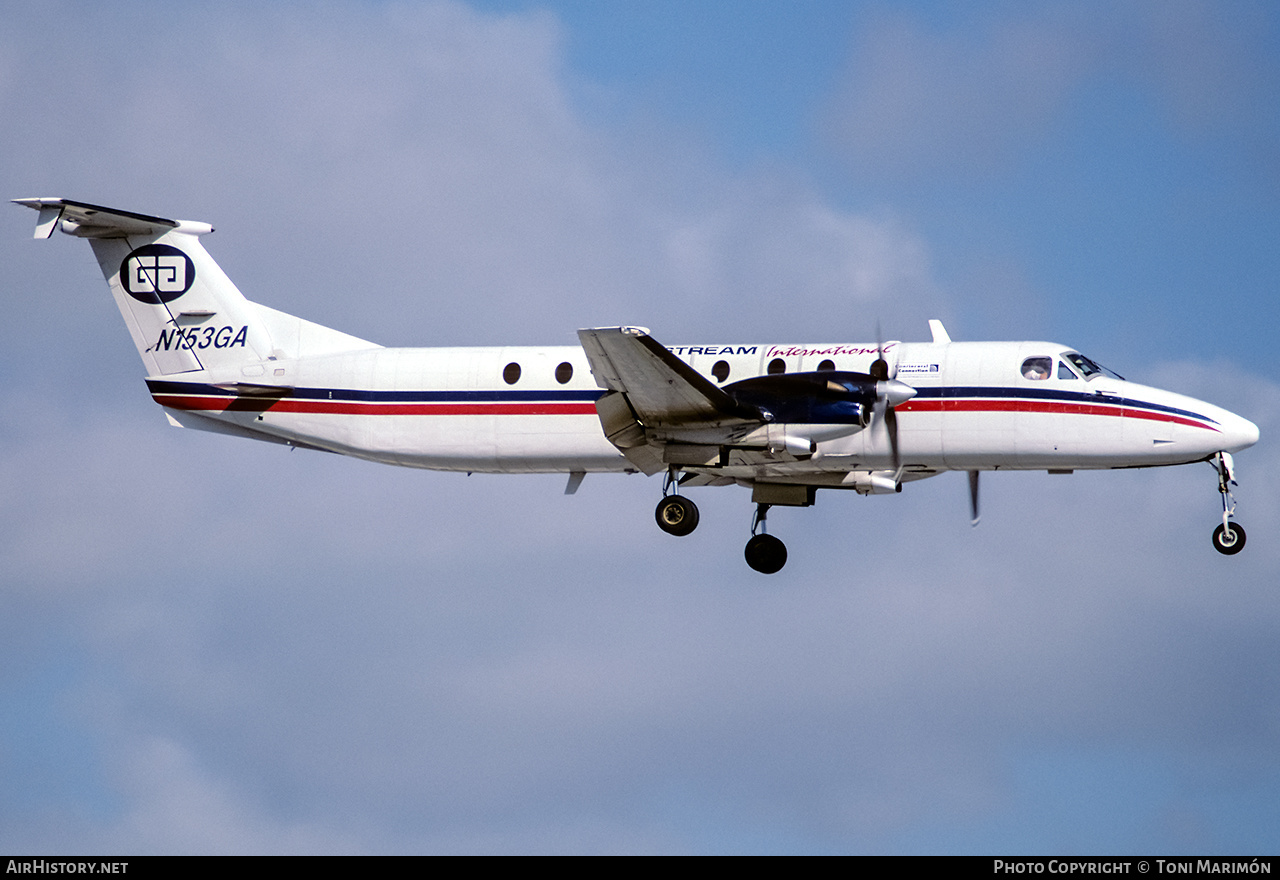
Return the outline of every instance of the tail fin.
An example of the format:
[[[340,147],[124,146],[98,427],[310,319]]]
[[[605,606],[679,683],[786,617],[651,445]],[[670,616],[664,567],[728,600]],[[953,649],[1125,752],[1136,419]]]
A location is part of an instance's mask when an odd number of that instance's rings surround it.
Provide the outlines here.
[[[214,230],[208,223],[177,221],[57,198],[14,200],[40,212],[34,237],[49,238],[56,227],[67,234],[88,239],[150,376],[158,376],[203,370],[236,370],[265,361],[378,347],[374,344],[252,303],[239,291],[202,246],[199,237]]]

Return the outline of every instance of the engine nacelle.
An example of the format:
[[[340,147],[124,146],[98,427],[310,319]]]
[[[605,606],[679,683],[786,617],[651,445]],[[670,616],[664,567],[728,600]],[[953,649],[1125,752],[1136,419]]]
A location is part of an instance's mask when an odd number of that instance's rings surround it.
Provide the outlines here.
[[[809,438],[790,434],[787,430],[789,426],[771,424],[765,427],[766,445],[771,454],[787,453],[798,460],[804,460],[810,458],[817,451],[817,444]]]
[[[894,471],[877,471],[875,472],[852,472],[846,475],[842,482],[843,487],[852,488],[859,493],[864,495],[877,494],[892,494],[901,492],[902,487],[900,481],[896,479]]]

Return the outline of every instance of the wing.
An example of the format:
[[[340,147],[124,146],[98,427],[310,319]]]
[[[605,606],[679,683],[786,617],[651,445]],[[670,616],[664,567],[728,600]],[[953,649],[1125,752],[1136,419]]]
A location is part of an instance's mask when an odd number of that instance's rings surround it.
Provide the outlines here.
[[[626,395],[633,412],[645,426],[654,428],[715,427],[763,421],[759,408],[738,402],[674,355],[650,336],[643,327],[579,329],[578,334],[597,382],[603,388]]]
[[[577,331],[597,383],[608,392],[596,404],[606,436],[644,473],[655,473],[678,461],[672,458],[682,450],[698,462],[719,454],[715,442],[741,436],[764,424],[767,418],[758,407],[735,400],[662,346],[641,327],[587,328]]]
[[[916,392],[895,380],[880,380],[868,374],[832,371],[757,376],[720,388],[653,339],[643,327],[580,329],[579,336],[597,383],[608,392],[595,403],[605,435],[638,468],[651,475],[669,467],[713,477],[759,479],[765,475],[778,476],[813,458],[819,440],[832,440],[867,428],[878,400],[896,404],[895,395],[910,397]],[[807,468],[809,475],[821,469]]]

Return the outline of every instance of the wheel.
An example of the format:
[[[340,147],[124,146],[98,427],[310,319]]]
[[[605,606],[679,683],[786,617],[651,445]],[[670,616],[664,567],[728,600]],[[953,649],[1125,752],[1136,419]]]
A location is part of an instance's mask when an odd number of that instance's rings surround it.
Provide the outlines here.
[[[747,543],[744,555],[749,566],[756,571],[767,574],[773,574],[782,569],[787,559],[787,551],[784,543],[779,539],[767,534],[759,534],[752,537]]]
[[[1218,525],[1213,534],[1213,545],[1218,552],[1227,555],[1233,555],[1240,552],[1244,548],[1246,541],[1246,535],[1244,530],[1239,524],[1232,522],[1229,529],[1224,525]]]
[[[690,534],[697,527],[699,520],[699,510],[693,502],[683,496],[671,495],[663,498],[656,507],[655,516],[658,525],[663,531],[676,536],[684,536]]]

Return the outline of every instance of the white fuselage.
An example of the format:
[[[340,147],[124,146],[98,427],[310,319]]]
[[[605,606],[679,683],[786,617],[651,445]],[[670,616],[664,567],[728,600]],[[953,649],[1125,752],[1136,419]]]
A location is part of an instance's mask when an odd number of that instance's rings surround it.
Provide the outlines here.
[[[154,397],[181,423],[192,415],[215,419],[230,430],[404,466],[476,472],[599,472],[635,470],[632,464],[604,436],[594,403],[602,395],[581,347],[375,348],[344,354],[255,364],[232,373],[205,371],[148,379]],[[1087,380],[1062,366],[1066,347],[1046,342],[976,343],[890,343],[884,352],[899,380],[916,389],[916,396],[897,407],[901,457],[907,478],[948,470],[1035,469],[1060,470],[1168,465],[1203,460],[1219,451],[1236,451],[1257,441],[1258,429],[1247,420],[1202,401],[1097,373]],[[723,476],[840,485],[845,473],[891,468],[891,450],[885,430],[874,422],[863,430],[824,430],[824,426],[786,425],[787,433],[815,439],[818,451],[810,458],[716,469]],[[787,373],[815,371],[829,361],[840,371],[867,372],[877,355],[876,345],[755,345],[673,346],[668,350],[719,386],[767,373],[779,360]],[[1053,366],[1047,378],[1026,378],[1019,367],[1039,355]],[[250,385],[262,389],[249,398],[242,391]]]

